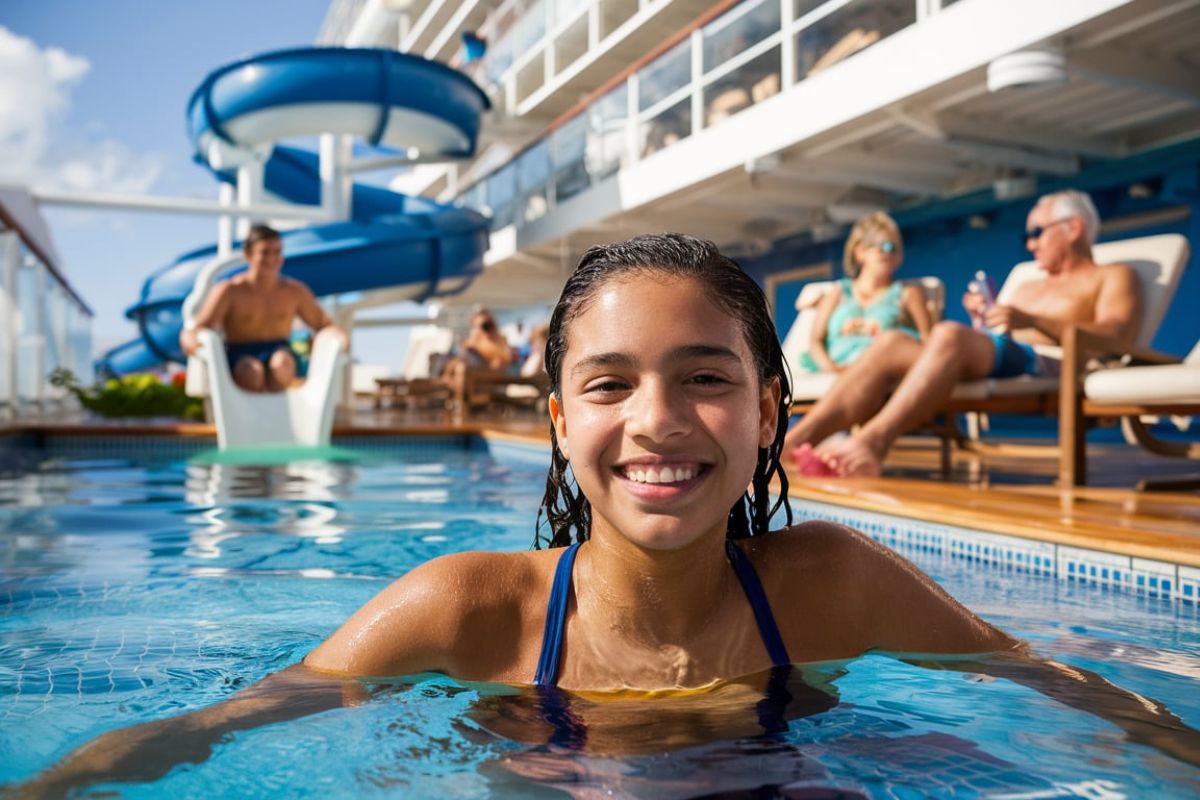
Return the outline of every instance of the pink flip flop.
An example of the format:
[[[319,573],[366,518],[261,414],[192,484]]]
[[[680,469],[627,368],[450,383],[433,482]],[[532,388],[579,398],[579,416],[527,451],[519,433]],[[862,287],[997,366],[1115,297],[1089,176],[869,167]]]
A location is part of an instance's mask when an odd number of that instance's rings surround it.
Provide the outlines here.
[[[838,477],[838,472],[820,458],[809,443],[805,443],[792,450],[792,457],[800,474],[805,476],[816,477]]]

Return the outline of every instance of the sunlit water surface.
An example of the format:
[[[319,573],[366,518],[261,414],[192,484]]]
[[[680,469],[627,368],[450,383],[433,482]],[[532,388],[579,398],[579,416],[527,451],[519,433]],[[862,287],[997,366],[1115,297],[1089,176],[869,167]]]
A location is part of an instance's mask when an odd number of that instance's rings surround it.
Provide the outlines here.
[[[27,778],[101,732],[206,706],[299,659],[384,585],[432,556],[470,549],[520,550],[530,546],[545,474],[538,462],[499,458],[451,443],[443,447],[397,446],[389,451],[262,467],[193,456],[124,455],[110,448],[58,456],[27,452],[0,475],[0,784]],[[1200,792],[1200,771],[1126,739],[1116,726],[1011,682],[962,671],[925,669],[879,655],[796,670],[783,690],[763,693],[766,677],[699,695],[670,698],[561,698],[510,687],[466,685],[435,675],[375,688],[367,702],[235,733],[202,764],[180,766],[153,783],[109,786],[127,797],[237,796],[482,797],[903,797],[933,795],[1011,797],[1190,797]],[[1200,728],[1200,625],[1195,607],[969,563],[940,555],[905,553],[969,607],[1057,660],[1096,671],[1118,685],[1165,703],[1189,724]]]

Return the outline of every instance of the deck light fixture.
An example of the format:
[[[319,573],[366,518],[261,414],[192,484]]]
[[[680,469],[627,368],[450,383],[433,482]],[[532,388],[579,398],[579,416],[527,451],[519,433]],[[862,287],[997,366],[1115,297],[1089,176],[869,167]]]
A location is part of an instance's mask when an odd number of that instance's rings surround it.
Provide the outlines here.
[[[997,58],[990,62],[987,69],[987,87],[990,92],[996,92],[1009,87],[1020,87],[1024,88],[1045,87],[1064,84],[1068,79],[1065,54],[1059,48],[1045,47],[1036,49],[1017,51]]]

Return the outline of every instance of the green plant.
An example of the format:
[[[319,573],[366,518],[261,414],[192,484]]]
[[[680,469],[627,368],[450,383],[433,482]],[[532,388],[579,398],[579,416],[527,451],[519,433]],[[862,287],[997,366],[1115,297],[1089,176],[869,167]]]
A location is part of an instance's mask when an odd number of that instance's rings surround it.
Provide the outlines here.
[[[152,374],[143,374],[112,378],[89,387],[82,386],[70,370],[61,367],[49,374],[50,385],[62,388],[76,396],[84,407],[106,417],[157,417],[168,416],[201,421],[205,418],[201,399],[186,396],[181,379],[165,384]]]

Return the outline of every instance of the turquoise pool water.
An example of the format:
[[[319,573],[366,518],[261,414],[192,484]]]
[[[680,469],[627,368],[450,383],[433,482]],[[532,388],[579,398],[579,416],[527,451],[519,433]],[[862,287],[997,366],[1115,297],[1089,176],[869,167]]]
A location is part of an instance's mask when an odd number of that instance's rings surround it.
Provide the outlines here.
[[[79,442],[8,448],[0,462],[0,783],[22,780],[104,731],[208,705],[298,659],[386,583],[431,556],[467,549],[528,548],[545,472],[537,457],[489,453],[478,441],[379,442],[350,460],[264,466],[212,463],[182,447]],[[589,722],[589,744],[580,750],[553,744],[544,698],[503,687],[464,685],[434,675],[379,688],[368,702],[235,733],[200,765],[183,765],[155,783],[105,786],[125,797],[647,797],[1186,797],[1200,793],[1200,771],[1127,739],[1114,725],[1006,680],[912,666],[879,655],[795,674],[784,731],[767,734],[760,725],[763,696],[743,687],[675,700],[598,703],[574,700],[574,712]],[[998,568],[925,547],[904,552],[969,607],[1061,662],[1094,671],[1124,688],[1163,702],[1193,727],[1200,727],[1200,617],[1194,604]]]

